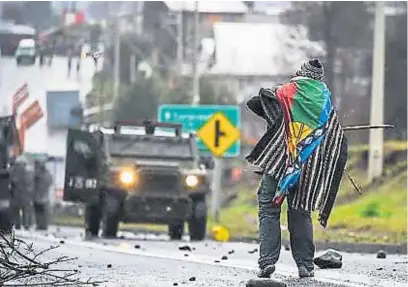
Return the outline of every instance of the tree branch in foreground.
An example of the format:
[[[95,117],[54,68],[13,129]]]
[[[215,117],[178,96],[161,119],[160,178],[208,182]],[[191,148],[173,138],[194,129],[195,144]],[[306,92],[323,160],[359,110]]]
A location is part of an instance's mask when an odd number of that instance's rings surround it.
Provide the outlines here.
[[[60,246],[52,246],[40,252],[35,251],[32,243],[30,244],[19,238],[15,237],[14,233],[8,234],[4,234],[0,232],[0,286],[97,286],[103,282],[92,281],[91,279],[83,281],[78,278],[80,271],[73,269],[58,268],[58,265],[72,261],[76,259],[63,256],[51,261],[43,262],[40,261],[40,256],[59,247]]]

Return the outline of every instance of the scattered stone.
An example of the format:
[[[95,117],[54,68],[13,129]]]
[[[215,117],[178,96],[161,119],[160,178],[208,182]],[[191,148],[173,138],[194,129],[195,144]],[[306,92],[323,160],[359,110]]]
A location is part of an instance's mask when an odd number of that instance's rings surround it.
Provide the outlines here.
[[[228,260],[228,257],[224,255],[224,256],[221,257],[221,260]]]
[[[78,265],[78,268],[82,268],[82,265]]]
[[[376,269],[379,271],[384,270],[382,269],[384,268],[380,267]]]
[[[393,272],[397,271],[397,269],[392,269]]]
[[[235,251],[234,250],[230,250],[229,252],[228,250],[228,254],[231,254],[229,255],[234,254]]]
[[[118,238],[123,239],[125,239],[125,237],[126,236],[122,235]]]
[[[141,247],[141,246],[137,244],[133,247],[136,249],[140,249]]]
[[[194,282],[192,281],[196,281],[196,277],[192,277],[188,279],[190,280],[188,281]]]
[[[105,242],[103,242],[103,244],[104,246],[109,245]]]
[[[272,279],[252,279],[248,281],[247,280],[246,287],[287,287],[287,284],[278,280]]]
[[[56,230],[58,232],[60,232],[60,227],[57,227]]]
[[[112,266],[113,265],[109,264],[108,263],[107,268],[111,268]]]
[[[66,242],[64,240],[60,240],[60,244],[64,244]]]
[[[204,246],[207,247],[208,247],[208,243],[205,243]]]
[[[175,282],[174,281],[173,286],[178,286],[178,284],[179,283]]]
[[[255,249],[247,251],[249,252],[247,253],[253,254],[259,251],[258,250],[256,247]]]
[[[314,259],[314,264],[316,264],[319,268],[324,269],[337,269],[342,267],[342,255],[338,252],[336,250],[330,249],[326,251],[326,252],[319,256]]]
[[[190,255],[188,254],[184,254],[185,257],[188,257]]]
[[[179,250],[182,251],[187,251],[191,252],[192,250],[190,246],[186,245],[182,246],[179,246]]]
[[[386,258],[386,254],[385,251],[381,250],[379,252],[378,250],[377,257],[379,259],[385,259]]]
[[[286,251],[290,251],[290,247],[287,243],[285,246],[284,244],[284,248]]]
[[[220,263],[220,261],[218,260],[213,261],[216,263]]]
[[[191,249],[194,251],[197,249],[194,247]]]

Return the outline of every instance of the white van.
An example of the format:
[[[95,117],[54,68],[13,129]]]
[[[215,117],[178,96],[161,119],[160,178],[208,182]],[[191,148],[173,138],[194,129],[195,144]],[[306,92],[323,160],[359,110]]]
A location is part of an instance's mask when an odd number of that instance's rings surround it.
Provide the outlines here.
[[[36,57],[36,43],[34,39],[23,39],[19,42],[15,55],[17,65],[19,65],[25,60],[32,65],[35,63]]]

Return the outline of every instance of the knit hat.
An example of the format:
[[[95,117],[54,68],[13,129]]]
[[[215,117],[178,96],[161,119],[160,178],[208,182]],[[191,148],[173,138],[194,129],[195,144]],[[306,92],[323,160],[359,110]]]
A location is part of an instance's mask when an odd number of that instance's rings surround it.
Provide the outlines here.
[[[317,59],[313,59],[303,63],[300,70],[299,70],[294,74],[297,76],[301,76],[310,78],[316,80],[320,81],[324,81],[325,80],[325,76],[323,64]]]

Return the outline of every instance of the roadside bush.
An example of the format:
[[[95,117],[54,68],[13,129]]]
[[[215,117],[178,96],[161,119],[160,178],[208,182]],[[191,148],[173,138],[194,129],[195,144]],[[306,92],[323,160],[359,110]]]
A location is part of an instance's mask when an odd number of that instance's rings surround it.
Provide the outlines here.
[[[366,218],[375,217],[379,217],[381,216],[380,207],[378,203],[379,202],[372,202],[363,207],[363,208],[360,213],[361,217]]]

